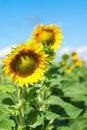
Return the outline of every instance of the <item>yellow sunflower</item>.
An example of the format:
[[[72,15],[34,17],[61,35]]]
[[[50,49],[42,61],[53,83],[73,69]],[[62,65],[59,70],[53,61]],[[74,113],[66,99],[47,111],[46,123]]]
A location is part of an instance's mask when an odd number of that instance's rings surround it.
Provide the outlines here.
[[[73,68],[72,67],[68,67],[65,72],[66,74],[70,74],[72,72]]]
[[[4,64],[3,70],[5,74],[11,77],[14,82],[14,83],[18,83],[19,87],[23,87],[24,84],[27,88],[29,83],[30,84],[33,85],[33,83],[37,83],[42,77],[42,76],[45,71],[47,67],[46,59],[47,55],[43,52],[41,50],[41,46],[38,44],[36,45],[32,43],[31,45],[29,41],[25,44],[23,43],[19,45],[14,49],[13,49],[11,54],[7,55],[7,58],[2,60],[2,61]]]
[[[52,49],[57,50],[59,46],[61,43],[62,36],[61,35],[61,30],[54,24],[48,26],[40,25],[36,26],[32,35],[33,40],[37,41],[36,42],[36,43],[40,43],[44,45],[50,45]]]
[[[78,59],[78,56],[76,52],[72,52],[71,57],[72,60],[74,61]]]
[[[75,66],[80,67],[84,65],[84,61],[82,61],[78,59],[79,60],[76,60],[73,62]]]
[[[67,65],[66,61],[62,61],[60,62],[61,66],[66,66]]]

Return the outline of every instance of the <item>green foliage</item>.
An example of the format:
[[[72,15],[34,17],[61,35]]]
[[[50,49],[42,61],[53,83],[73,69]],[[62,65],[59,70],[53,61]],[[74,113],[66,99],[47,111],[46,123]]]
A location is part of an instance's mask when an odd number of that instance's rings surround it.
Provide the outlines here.
[[[65,71],[67,67],[68,66],[61,66],[60,63],[53,63],[55,64],[51,64],[44,76],[42,81],[39,82],[39,83],[32,86],[29,86],[29,88],[21,88],[20,94],[19,95],[18,88],[18,87],[13,85],[12,81],[6,77],[1,72],[0,93],[0,130],[86,130],[87,128],[87,77],[87,68],[85,67],[75,67],[73,71],[69,74],[66,74]],[[21,128],[20,124],[21,120],[20,121],[20,116],[24,116],[24,124]]]
[[[71,104],[64,101],[59,97],[55,96],[49,96],[51,97],[47,100],[47,104],[56,105],[58,105],[62,107],[65,111],[67,115],[71,118],[73,118],[73,119],[78,117],[82,110],[72,105]]]

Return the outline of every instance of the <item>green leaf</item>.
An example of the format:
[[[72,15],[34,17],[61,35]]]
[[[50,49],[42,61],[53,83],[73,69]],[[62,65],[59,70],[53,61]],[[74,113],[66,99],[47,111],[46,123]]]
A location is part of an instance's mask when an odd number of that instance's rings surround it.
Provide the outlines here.
[[[27,120],[28,121],[30,125],[29,126],[33,128],[35,128],[40,125],[43,124],[44,120],[44,117],[42,112],[32,110],[28,115]]]
[[[3,103],[9,105],[14,105],[14,103],[11,98],[5,98],[4,100],[3,98]]]
[[[3,119],[8,119],[10,116],[10,114],[5,112],[1,110],[0,111],[0,121],[5,120]]]
[[[45,115],[46,119],[50,120],[55,119],[61,116],[57,114],[50,111],[46,111]]]
[[[26,95],[27,102],[28,101],[35,99],[37,95],[37,92],[36,92],[38,89],[38,87],[32,87],[31,89],[30,87]]]
[[[6,113],[10,113],[10,110],[8,105],[0,104],[0,110]]]
[[[80,99],[80,96],[83,96],[87,94],[87,87],[83,84],[78,83],[75,85],[71,85],[73,86],[69,85],[67,87],[63,87],[62,89],[64,93],[65,96],[70,97],[74,97],[72,98],[79,97]]]
[[[13,93],[15,90],[15,86],[11,84],[3,84],[1,85],[0,86],[0,90],[4,92],[9,92]]]
[[[73,119],[78,117],[82,110],[74,106],[69,103],[63,101],[60,97],[54,96],[50,96],[48,100],[47,99],[47,104],[56,105],[58,105],[62,107],[66,112],[69,116],[70,118],[74,118]]]
[[[15,125],[14,121],[9,119],[10,120],[4,119],[6,120],[0,121],[0,130],[12,130],[12,127],[15,127]]]
[[[0,92],[0,101],[1,103],[3,99],[7,97],[9,96],[7,94],[2,92],[1,90]]]
[[[60,126],[58,130],[72,130],[72,129],[66,126],[62,126],[61,128]],[[75,130],[77,130],[76,128]]]
[[[82,118],[78,118],[74,120],[71,120],[69,123],[70,128],[73,130],[86,130],[87,128],[87,119]]]

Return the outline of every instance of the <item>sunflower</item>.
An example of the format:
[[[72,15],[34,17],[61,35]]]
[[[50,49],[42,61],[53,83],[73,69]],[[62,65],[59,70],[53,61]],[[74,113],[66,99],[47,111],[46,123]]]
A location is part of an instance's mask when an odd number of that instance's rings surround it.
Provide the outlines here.
[[[66,74],[70,74],[72,72],[73,68],[72,67],[68,67],[65,72]]]
[[[74,61],[78,59],[78,56],[76,52],[72,52],[71,57],[72,60]]]
[[[77,59],[79,60],[76,60],[73,62],[75,66],[80,67],[84,66],[84,61]]]
[[[62,36],[61,35],[61,30],[54,24],[48,26],[40,25],[36,26],[32,35],[33,40],[37,41],[36,42],[36,43],[40,43],[44,45],[46,45],[49,46],[47,45],[51,46],[52,49],[57,50],[58,48],[61,43]]]
[[[3,59],[2,62],[4,63],[3,70],[6,75],[11,77],[14,82],[14,83],[18,83],[19,87],[23,87],[24,84],[27,88],[29,83],[30,84],[33,85],[33,83],[37,83],[42,77],[42,76],[45,71],[47,67],[46,59],[47,55],[43,52],[41,50],[42,47],[38,44],[36,45],[32,43],[31,45],[30,41],[26,41],[28,42],[25,44],[23,43],[19,45],[14,49],[12,49],[12,53],[8,55],[7,55],[6,59]]]
[[[67,64],[67,62],[65,61],[61,61],[60,64],[62,66],[66,66]]]
[[[63,54],[62,58],[65,62],[66,61],[69,59],[69,55],[67,54]]]

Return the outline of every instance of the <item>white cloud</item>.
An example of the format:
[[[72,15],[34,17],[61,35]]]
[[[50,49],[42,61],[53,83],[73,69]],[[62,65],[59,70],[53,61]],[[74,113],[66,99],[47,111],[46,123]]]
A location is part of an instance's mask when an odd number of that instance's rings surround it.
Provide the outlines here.
[[[74,48],[70,47],[66,46],[68,47],[63,47],[58,50],[57,53],[57,58],[55,59],[59,60],[57,59],[62,56],[62,55],[66,53],[67,54],[69,54],[74,51],[77,52],[80,59],[87,61],[87,46],[83,46],[78,48]]]
[[[11,52],[11,47],[16,47],[13,45],[10,47],[6,47],[6,48],[0,50],[0,59],[4,57]]]
[[[0,58],[4,57],[6,55],[11,52],[11,47],[6,47],[8,48],[1,49],[0,52]]]
[[[86,61],[87,61],[87,46],[82,46],[84,47],[77,48],[76,50],[79,56]]]

